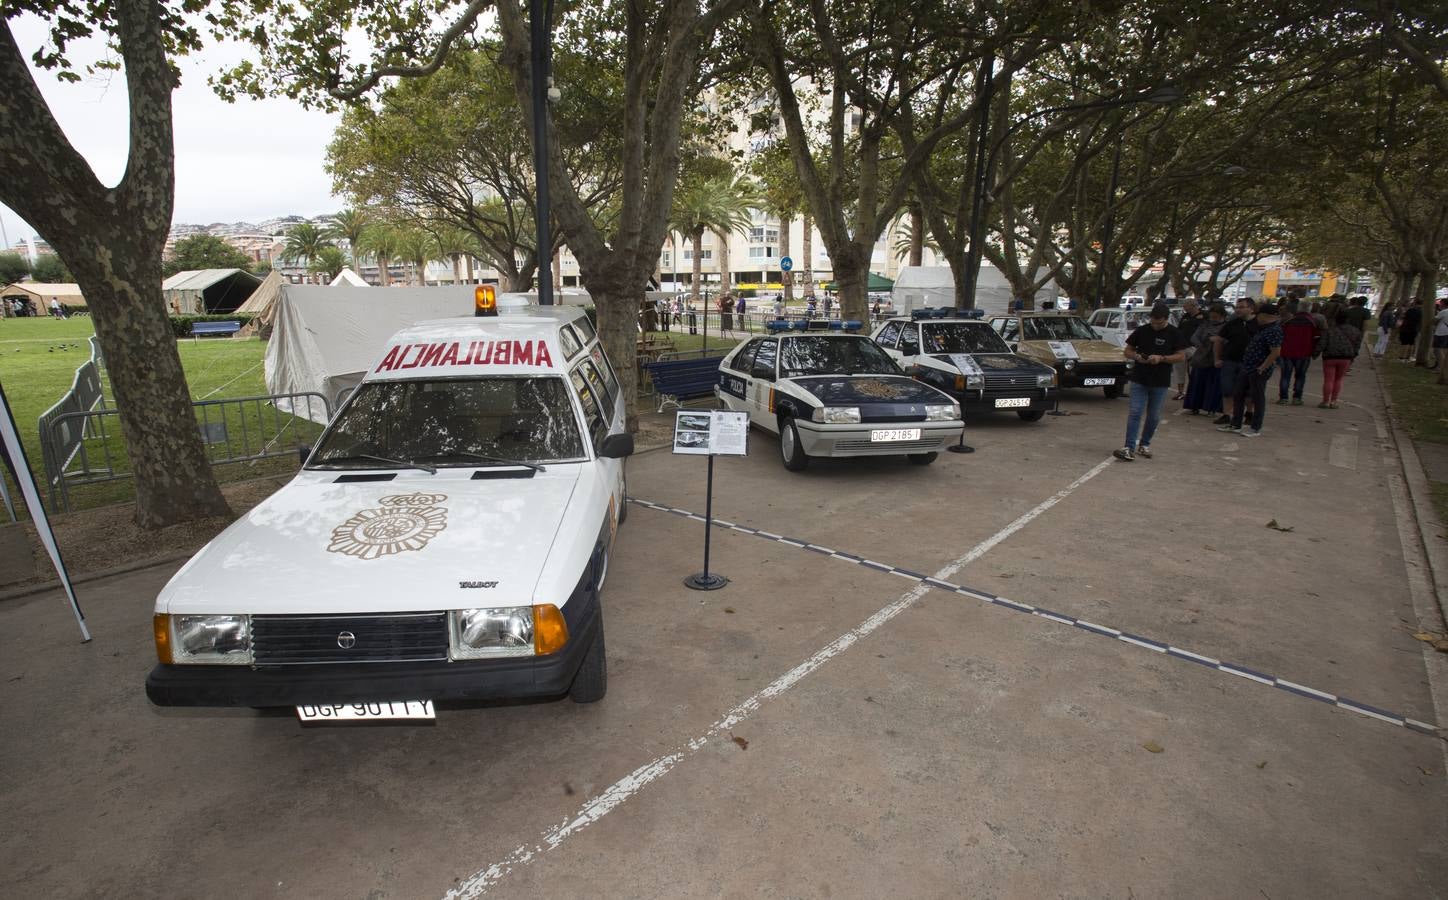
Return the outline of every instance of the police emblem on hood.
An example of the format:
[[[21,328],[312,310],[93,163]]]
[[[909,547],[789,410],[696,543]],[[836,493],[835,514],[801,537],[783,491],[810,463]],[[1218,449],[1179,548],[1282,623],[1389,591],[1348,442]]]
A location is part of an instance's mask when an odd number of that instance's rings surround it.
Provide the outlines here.
[[[379,508],[363,509],[335,528],[327,550],[368,560],[409,551],[421,550],[447,526],[447,509],[438,505],[448,498],[444,494],[415,493],[382,497]]]
[[[904,393],[899,385],[885,381],[873,379],[862,379],[853,381],[850,386],[856,392],[865,397],[883,400],[893,400],[902,399]]]

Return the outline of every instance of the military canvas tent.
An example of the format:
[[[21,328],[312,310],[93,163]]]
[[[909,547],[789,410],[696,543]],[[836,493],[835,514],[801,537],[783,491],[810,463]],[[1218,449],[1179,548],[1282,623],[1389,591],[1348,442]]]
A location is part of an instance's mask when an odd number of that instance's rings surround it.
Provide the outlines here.
[[[472,315],[474,290],[471,285],[385,288],[283,284],[271,308],[271,337],[266,351],[264,369],[266,386],[270,394],[314,392],[324,395],[334,412],[342,395],[358,384],[370,365],[378,359],[387,339],[399,330],[418,321]],[[306,415],[307,404],[301,403],[295,408],[296,415]],[[311,417],[320,421],[320,409]],[[277,405],[290,408],[284,401]]]
[[[359,287],[369,287],[370,285],[359,275],[349,267],[344,267],[330,283],[330,286],[340,286],[345,285]]]
[[[234,312],[246,302],[263,280],[256,276],[238,268],[196,270],[179,272],[166,279],[161,286],[167,307],[176,315],[222,314]]]
[[[242,306],[233,311],[237,314],[251,315],[251,319],[233,338],[243,339],[258,335],[266,339],[270,335],[275,304],[285,282],[278,271],[272,270]]]

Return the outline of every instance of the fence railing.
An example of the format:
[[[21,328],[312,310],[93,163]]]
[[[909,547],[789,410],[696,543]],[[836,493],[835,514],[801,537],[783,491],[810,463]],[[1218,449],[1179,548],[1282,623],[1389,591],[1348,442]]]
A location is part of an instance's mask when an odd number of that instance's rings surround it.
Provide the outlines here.
[[[310,446],[323,429],[310,415],[320,408],[323,422],[330,419],[330,405],[322,394],[311,392],[194,401],[197,425],[213,465],[252,462],[268,458],[294,455],[298,447]],[[42,417],[41,444],[46,463],[46,477],[51,507],[57,511],[69,511],[71,488],[127,479],[133,476],[114,409],[63,411],[48,422]],[[277,401],[288,401],[294,414],[277,409]],[[52,454],[51,448],[70,447],[67,454]]]
[[[56,474],[66,470],[83,450],[84,441],[89,436],[86,429],[91,425],[84,417],[98,407],[105,409],[105,400],[98,366],[99,348],[92,337],[92,358],[77,368],[71,387],[58,402],[41,414],[38,419],[38,433],[41,439],[42,462],[46,475],[46,488],[55,509]]]

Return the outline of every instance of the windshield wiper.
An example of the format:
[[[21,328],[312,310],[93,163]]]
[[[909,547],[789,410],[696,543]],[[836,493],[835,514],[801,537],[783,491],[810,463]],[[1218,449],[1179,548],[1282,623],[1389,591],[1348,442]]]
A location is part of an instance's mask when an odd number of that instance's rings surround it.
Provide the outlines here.
[[[385,463],[393,467],[413,468],[425,471],[431,474],[437,474],[437,467],[413,460],[402,460],[368,454],[346,454],[338,456],[317,460],[322,464],[341,462],[352,460],[361,460]]]
[[[433,454],[427,458],[434,459],[453,456],[466,458],[479,461],[526,467],[538,472],[545,472],[546,468],[542,465],[508,458],[490,456],[460,451],[454,451],[445,453]]]

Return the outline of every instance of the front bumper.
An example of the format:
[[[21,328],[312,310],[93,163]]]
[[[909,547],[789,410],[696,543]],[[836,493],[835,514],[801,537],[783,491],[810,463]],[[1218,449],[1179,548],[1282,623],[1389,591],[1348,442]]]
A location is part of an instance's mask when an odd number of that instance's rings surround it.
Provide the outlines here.
[[[1025,410],[1051,410],[1056,403],[1057,389],[1052,387],[1027,390],[1019,389],[1000,391],[985,391],[973,390],[957,391],[951,390],[947,392],[960,403],[963,409],[969,413],[1010,412]],[[996,407],[997,399],[1028,400],[1028,405],[1018,406]]]
[[[1110,386],[1105,384],[1086,384],[1086,379],[1112,379],[1112,385],[1125,386],[1129,379],[1129,372],[1124,364],[1115,365],[1091,364],[1084,366],[1079,364],[1070,370],[1061,365],[1056,366],[1060,388],[1076,388],[1085,387],[1096,388]]]
[[[229,707],[259,707],[334,704],[389,700],[480,701],[560,697],[567,692],[601,625],[598,603],[590,602],[577,628],[570,620],[570,637],[563,649],[547,656],[517,657],[486,660],[255,667],[157,664],[146,680],[146,693],[153,704],[160,706]]]
[[[935,452],[960,435],[962,424],[960,420],[940,422],[909,422],[865,423],[834,425],[795,420],[802,450],[809,456],[826,457],[852,457],[896,455]],[[917,429],[921,431],[920,439],[912,441],[871,441],[871,432],[881,430]]]

